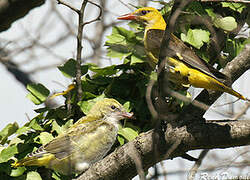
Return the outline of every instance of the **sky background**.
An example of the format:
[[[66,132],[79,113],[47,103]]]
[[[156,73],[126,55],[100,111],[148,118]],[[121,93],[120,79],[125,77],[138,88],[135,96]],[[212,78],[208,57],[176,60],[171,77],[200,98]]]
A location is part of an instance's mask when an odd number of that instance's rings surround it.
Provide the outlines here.
[[[30,41],[39,39],[40,42],[45,44],[50,42],[57,38],[59,34],[63,32],[65,28],[62,22],[57,20],[56,15],[50,14],[51,6],[51,1],[46,1],[46,4],[31,11],[28,15],[12,24],[11,28],[4,32],[0,33],[0,39],[5,41],[16,42],[7,44],[7,49],[14,50],[17,48],[29,45]],[[26,98],[27,92],[25,88],[10,74],[2,64],[0,64],[1,85],[0,102],[0,110],[1,116],[0,125],[0,129],[2,129],[9,123],[17,122],[21,126],[23,125],[35,116],[35,112],[33,110],[41,107],[33,104],[30,100]],[[76,51],[76,39],[70,38],[65,42],[52,48],[53,54],[46,54],[46,49],[42,48],[36,48],[31,52],[25,51],[22,53],[10,55],[15,62],[19,64],[24,71],[30,72],[39,67],[43,67],[52,64],[62,64],[62,62],[72,57],[75,57]],[[41,83],[47,87],[52,92],[57,92],[65,90],[68,84],[70,84],[71,80],[64,77],[56,67],[54,67],[47,70],[39,71],[32,73],[31,78],[37,82]],[[211,109],[205,116],[208,119],[225,119],[231,117],[230,112],[233,108],[235,113],[241,110],[244,105],[242,101],[235,102],[235,106],[230,105],[222,106],[217,106],[222,104],[234,101],[236,98],[224,94],[217,102],[214,108],[218,113]],[[109,17],[105,17],[105,22],[109,22],[116,21],[116,18],[120,15],[130,12],[130,10],[118,1],[109,1],[108,7],[115,7],[113,8],[109,8],[110,12]],[[233,84],[233,88],[248,98],[250,97],[250,72],[248,71],[239,79]],[[166,161],[166,165],[168,172],[175,171],[177,167],[183,167],[182,170],[191,168],[194,162],[184,161],[180,158],[176,158],[175,161],[170,160]],[[66,16],[65,18],[72,18],[72,29],[76,30],[76,16],[67,8],[60,5],[56,5],[59,11]],[[218,151],[218,156],[222,156],[226,153],[228,155],[238,153],[243,150],[239,148],[232,148]],[[94,38],[95,32],[94,27],[94,23],[84,28],[84,34]],[[87,9],[88,19],[91,19],[97,12],[97,10],[91,7]],[[84,48],[83,52],[84,56],[88,56],[91,52],[90,45],[83,43]],[[198,156],[200,151],[192,151],[190,154],[196,157]],[[57,100],[58,104],[63,103],[64,97],[58,97]],[[202,163],[208,163],[210,154]],[[111,62],[103,60],[103,65],[107,65]],[[77,3],[73,1],[67,1],[75,4],[75,7],[79,7]],[[106,32],[106,36],[111,33],[111,29]],[[158,7],[155,2],[150,5],[156,7]],[[118,59],[114,63],[121,63]],[[246,117],[250,115],[248,110]],[[122,27],[127,27],[124,23]],[[224,158],[229,161],[228,157]],[[246,172],[250,172],[249,168]],[[197,89],[194,94],[197,94]],[[187,175],[184,173],[183,177]]]

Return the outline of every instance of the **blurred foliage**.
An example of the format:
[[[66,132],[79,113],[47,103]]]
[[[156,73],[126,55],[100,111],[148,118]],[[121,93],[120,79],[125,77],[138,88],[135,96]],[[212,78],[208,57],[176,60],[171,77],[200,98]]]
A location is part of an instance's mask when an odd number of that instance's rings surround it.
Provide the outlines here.
[[[148,84],[151,79],[156,79],[156,72],[151,70],[146,57],[143,46],[143,26],[134,22],[129,23],[130,30],[120,27],[114,26],[111,33],[107,38],[105,45],[107,48],[107,57],[114,59],[118,59],[119,65],[113,65],[105,67],[99,67],[94,64],[84,64],[81,66],[82,76],[82,87],[83,93],[81,102],[77,102],[76,89],[73,89],[64,94],[65,103],[56,108],[52,108],[46,107],[34,110],[39,114],[20,128],[17,123],[9,124],[0,131],[0,174],[3,179],[42,179],[44,169],[33,167],[18,167],[17,169],[11,168],[10,164],[16,159],[22,159],[29,153],[35,151],[38,147],[47,143],[59,134],[63,132],[82,116],[87,113],[96,100],[106,97],[112,97],[124,104],[125,108],[134,112],[136,119],[129,122],[122,123],[118,135],[118,141],[120,145],[132,140],[140,133],[151,129],[151,116],[149,112],[145,98],[146,90]],[[176,30],[175,34],[188,44],[191,45],[199,56],[212,64],[217,63],[219,68],[224,66],[228,62],[238,55],[246,43],[249,43],[249,38],[235,38],[238,32],[237,31],[244,22],[249,22],[249,15],[247,15],[246,6],[242,4],[221,2],[223,3],[202,3],[194,1],[184,9],[179,18],[175,28]],[[32,84],[27,86],[29,94],[26,96],[36,104],[44,103],[48,99],[50,92],[46,87],[41,84]],[[203,23],[194,23],[197,16],[208,21],[215,32],[223,34],[220,37],[220,52],[215,56],[210,50],[212,33],[208,27]],[[74,79],[76,75],[76,61],[70,58],[66,63],[58,68],[63,75],[68,78]],[[172,4],[163,3],[164,7],[160,10],[166,19],[169,17]],[[66,179],[68,178],[53,171],[51,177],[54,179]],[[181,107],[183,102],[179,102]]]

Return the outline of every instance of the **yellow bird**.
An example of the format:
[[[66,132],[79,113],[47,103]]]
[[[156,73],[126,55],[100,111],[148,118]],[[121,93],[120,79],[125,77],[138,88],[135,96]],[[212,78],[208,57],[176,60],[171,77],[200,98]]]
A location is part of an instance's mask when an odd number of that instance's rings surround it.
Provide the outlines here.
[[[168,73],[168,79],[178,85],[191,85],[195,87],[224,92],[226,92],[243,100],[246,100],[246,98],[223,83],[222,80],[227,78],[226,76],[201,59],[187,46],[179,39],[175,35],[171,34],[170,39],[168,46],[163,49],[164,53],[167,58],[166,68]],[[143,7],[145,8],[140,8],[133,12],[122,16],[118,17],[119,20],[135,20],[141,22],[145,24],[144,41],[144,46],[147,54],[150,59],[150,65],[154,67],[158,62],[160,48],[166,26],[166,23],[160,12],[156,9],[151,7]]]
[[[65,133],[61,134],[46,145],[42,146],[36,151],[30,154],[25,158],[12,164],[13,167],[24,166],[44,166],[48,168],[52,169],[60,173],[67,175],[74,173],[80,173],[88,169],[90,165],[96,162],[104,157],[110,149],[116,139],[118,128],[119,120],[126,118],[131,118],[133,114],[126,112],[122,105],[114,99],[106,98],[97,102],[86,116],[80,119],[71,127]]]

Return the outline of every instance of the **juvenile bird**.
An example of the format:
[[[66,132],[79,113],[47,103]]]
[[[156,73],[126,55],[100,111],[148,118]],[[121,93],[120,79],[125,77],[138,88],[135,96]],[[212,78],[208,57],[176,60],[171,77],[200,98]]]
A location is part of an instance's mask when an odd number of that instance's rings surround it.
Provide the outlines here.
[[[202,88],[224,92],[226,92],[243,100],[246,100],[246,98],[223,83],[222,80],[228,78],[226,76],[200,58],[187,46],[179,39],[175,35],[171,34],[169,44],[168,42],[168,47],[164,47],[163,51],[166,58],[166,67],[168,74],[168,79],[179,86],[180,85],[186,86],[191,85],[195,87]],[[159,55],[161,44],[166,26],[166,23],[160,12],[156,9],[151,7],[143,7],[145,8],[140,8],[130,14],[126,14],[117,18],[120,20],[135,20],[141,22],[145,24],[144,41],[144,45],[146,53],[150,60],[150,64],[153,68],[158,63]]]
[[[22,160],[18,161],[13,164],[13,167],[24,166],[44,166],[48,168],[52,169],[60,173],[67,175],[74,173],[80,173],[88,169],[89,166],[103,158],[107,153],[115,142],[118,130],[119,120],[126,118],[131,118],[133,114],[132,113],[128,113],[120,103],[114,99],[105,98],[99,101],[92,107],[87,116],[83,117],[76,122],[73,126],[68,129],[65,133],[61,134],[46,145],[40,147],[37,151],[30,153],[27,157]]]

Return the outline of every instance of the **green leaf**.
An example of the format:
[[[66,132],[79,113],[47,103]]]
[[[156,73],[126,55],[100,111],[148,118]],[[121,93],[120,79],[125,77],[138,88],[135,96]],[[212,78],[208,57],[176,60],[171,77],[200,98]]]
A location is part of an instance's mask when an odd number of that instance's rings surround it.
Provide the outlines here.
[[[226,31],[231,31],[235,29],[236,27],[237,29],[237,22],[236,22],[234,17],[228,16],[227,17],[221,18],[215,18],[214,23],[215,26],[222,29]]]
[[[69,59],[64,65],[58,67],[58,68],[62,73],[65,77],[71,78],[76,76],[76,63],[77,61],[73,59]],[[81,74],[83,75],[87,73],[88,71],[88,65],[84,65],[82,66],[81,67]]]
[[[35,138],[34,137],[35,142],[39,142],[43,145],[47,144],[49,142],[55,138],[52,136],[53,135],[47,132],[41,132],[40,135]]]
[[[127,44],[126,39],[125,37],[119,34],[113,34],[109,36],[107,36],[108,40],[107,39],[106,44],[115,44],[126,45]]]
[[[27,89],[30,93],[26,96],[34,103],[37,104],[37,105],[42,103],[46,100],[49,95],[50,91],[43,85],[39,83],[38,84],[32,83],[34,84],[29,84],[27,85]]]
[[[231,9],[240,13],[242,12],[244,8],[247,8],[245,7],[247,6],[242,3],[235,3],[225,2],[221,2],[223,8],[224,7],[229,7]]]
[[[90,67],[90,70],[96,73],[97,73],[97,75],[107,76],[116,74],[117,73],[117,69],[115,69],[116,66],[114,65],[110,65],[112,66],[106,66],[108,67],[101,68],[97,66],[94,66]]]
[[[40,120],[40,118],[41,114],[32,119],[28,125],[28,127],[30,127],[32,129],[39,131],[43,131],[44,130],[40,125],[38,121]]]
[[[205,9],[205,10],[209,16],[210,16],[213,21],[217,16],[214,12],[215,11],[211,8],[207,8],[209,9]]]
[[[41,101],[36,97],[30,93],[29,94],[28,93],[26,97],[30,100],[35,104],[38,105],[44,102]]]
[[[135,43],[134,41],[136,40],[136,36],[134,32],[121,27],[114,26],[112,29],[112,34],[106,37],[109,39],[105,42],[105,43],[106,46],[115,45],[113,44],[126,46],[131,43]]]
[[[83,96],[82,94],[83,99],[87,99],[85,100],[89,99],[92,99],[98,97],[94,94],[89,92],[83,92]]]
[[[125,36],[125,39],[129,41],[133,41],[135,37],[135,33],[132,31],[126,29],[122,27],[120,27],[114,26],[112,29],[112,34],[114,35],[119,34],[123,36],[124,38]]]
[[[9,145],[15,144],[16,145],[20,143],[24,143],[24,140],[23,140],[18,137],[15,137],[11,139],[9,143]]]
[[[52,122],[52,131],[56,131],[56,132],[58,135],[62,133],[62,129],[55,120]]]
[[[130,112],[132,108],[131,105],[131,104],[128,100],[127,102],[123,104],[123,106],[127,112]]]
[[[64,178],[59,177],[59,174],[55,172],[52,172],[52,178],[56,180],[62,180]]]
[[[12,177],[16,177],[20,176],[25,172],[26,168],[24,167],[17,167],[16,169],[12,169],[10,175]]]
[[[4,145],[6,142],[9,136],[10,136],[15,133],[18,129],[19,127],[17,123],[15,122],[13,123],[11,123],[7,125],[4,129],[0,131],[0,144]]]
[[[122,136],[118,135],[117,138],[118,141],[120,145],[121,145],[125,144],[125,140]]]
[[[116,58],[123,59],[127,57],[132,54],[132,52],[122,51],[121,46],[119,49],[113,48],[108,48],[107,56],[112,58]]]
[[[26,126],[24,126],[20,128],[16,131],[16,135],[17,133],[18,135],[28,131],[30,131],[31,128]]]
[[[107,55],[108,56],[112,58],[118,58],[123,59],[127,57],[132,54],[133,49],[135,45],[136,45],[138,41],[137,41],[135,33],[132,31],[127,30],[121,27],[117,27],[115,25],[112,29],[112,34],[109,36],[107,36],[108,40],[105,42],[105,46],[108,46],[108,50]]]
[[[250,38],[243,40],[245,39],[239,38],[241,39],[237,39],[231,40],[233,39],[227,39],[225,49],[223,50],[224,52],[229,54],[228,59],[228,61],[232,60],[235,57],[242,51],[245,45],[250,43]]]
[[[7,147],[1,151],[0,156],[0,163],[6,162],[16,154],[18,153],[17,145],[11,145]]]
[[[73,125],[73,119],[69,120],[62,126],[62,131],[64,132],[68,129]]]
[[[137,137],[138,136],[138,132],[130,127],[127,127],[119,129],[118,134],[124,137],[126,140],[131,141]]]
[[[27,173],[27,175],[26,180],[42,180],[42,179],[39,173],[34,171],[31,171]]]
[[[186,42],[190,44],[198,49],[199,49],[203,46],[203,42],[204,42],[208,43],[209,41],[209,37],[210,33],[208,31],[200,29],[193,29],[195,30],[189,29],[187,35],[186,35],[183,33],[181,33],[181,37],[182,41]]]
[[[145,62],[141,59],[133,55],[131,57],[131,63],[130,64],[132,65],[138,63],[143,63]]]
[[[202,16],[200,15],[205,15],[206,13],[204,9],[203,8],[203,7],[200,2],[194,1],[190,3],[188,7],[189,10],[190,8],[190,12],[194,12],[199,15]]]
[[[56,131],[58,135],[63,133],[64,132],[70,127],[73,125],[73,120],[71,119],[72,120],[68,120],[63,126],[59,126],[57,122],[55,121],[52,122],[52,131]]]
[[[158,74],[156,73],[158,72],[152,71],[150,75],[150,80],[157,81]]]
[[[129,27],[135,29],[133,30],[137,30],[140,26],[140,24],[135,21],[130,21],[128,24]]]
[[[78,105],[79,105],[81,109],[84,114],[88,114],[88,113],[94,104],[98,101],[105,98],[105,94],[103,94],[93,99],[86,101],[79,102]]]

